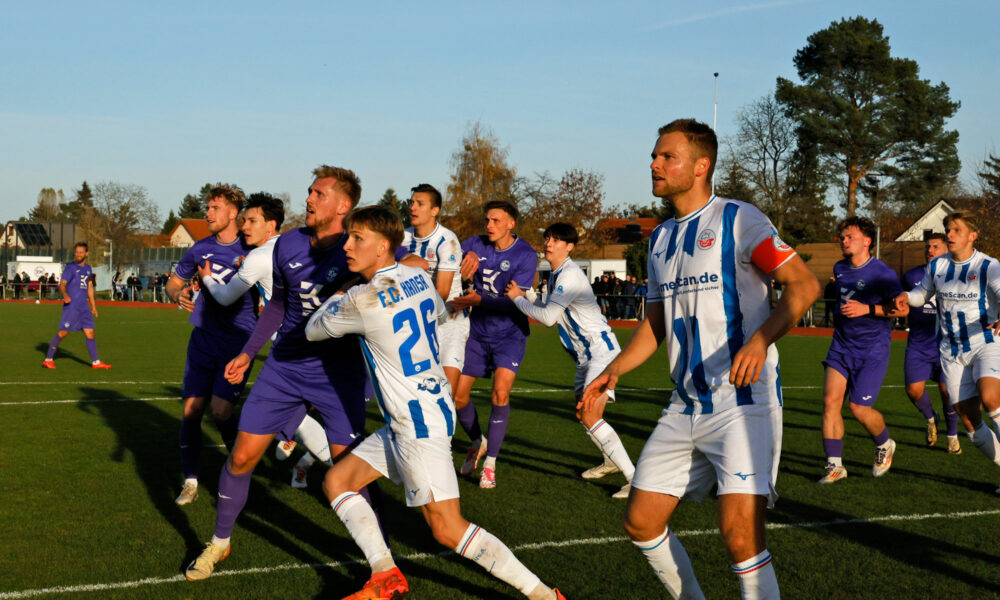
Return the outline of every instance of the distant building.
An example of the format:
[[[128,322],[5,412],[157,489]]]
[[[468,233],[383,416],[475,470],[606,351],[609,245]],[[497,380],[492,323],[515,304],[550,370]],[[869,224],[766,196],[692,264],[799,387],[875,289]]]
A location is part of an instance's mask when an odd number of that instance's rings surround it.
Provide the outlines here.
[[[191,247],[194,243],[212,235],[205,220],[203,219],[180,219],[168,235],[168,239],[167,246],[183,248]]]
[[[77,227],[75,223],[61,222],[32,222],[10,221],[5,224],[2,238],[0,242],[0,248],[21,250],[45,248],[49,251],[68,248],[72,248],[77,241]]]

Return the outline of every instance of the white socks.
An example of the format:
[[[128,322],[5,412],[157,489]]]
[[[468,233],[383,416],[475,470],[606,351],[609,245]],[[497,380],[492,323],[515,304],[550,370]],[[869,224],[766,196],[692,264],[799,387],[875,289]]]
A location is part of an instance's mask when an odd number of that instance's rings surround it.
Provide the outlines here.
[[[313,418],[306,415],[296,431],[294,437],[298,438],[309,452],[318,459],[329,465],[332,464],[328,440],[324,428]]]
[[[603,419],[599,419],[592,428],[585,428],[589,437],[605,456],[606,462],[610,461],[620,470],[627,480],[631,483],[635,468],[615,430]]]
[[[974,431],[972,435],[972,439],[975,446],[990,460],[1000,466],[1000,443],[991,428],[987,426],[985,422],[981,422],[979,426]]]
[[[376,516],[368,502],[358,492],[346,492],[333,499],[331,505],[365,556],[374,573],[390,570],[396,566],[391,554],[382,536]]]
[[[743,600],[776,600],[780,598],[780,594],[771,556],[766,549],[759,554],[745,561],[732,565],[732,569],[739,579]]]
[[[471,523],[454,550],[460,555],[471,560],[499,579],[511,585],[533,600],[551,599],[555,597],[552,590],[540,582],[539,578],[524,566],[514,555],[505,544],[487,531]]]
[[[652,540],[641,542],[632,541],[644,555],[656,574],[673,598],[687,600],[704,600],[706,596],[702,592],[695,576],[689,559],[681,543],[671,534],[668,528],[664,533]]]
[[[230,537],[224,538],[220,538],[214,535],[213,536],[211,542],[214,545],[223,548],[227,548],[230,544]]]

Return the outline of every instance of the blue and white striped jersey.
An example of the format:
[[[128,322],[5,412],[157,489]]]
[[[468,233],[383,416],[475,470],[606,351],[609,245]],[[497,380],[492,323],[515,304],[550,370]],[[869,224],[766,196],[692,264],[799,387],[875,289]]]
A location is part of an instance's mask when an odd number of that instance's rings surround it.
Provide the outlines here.
[[[773,345],[768,350],[766,362],[756,385],[737,388],[728,382],[733,357],[770,314],[770,273],[794,256],[794,250],[782,241],[766,216],[750,204],[713,196],[705,206],[684,218],[665,221],[651,234],[648,261],[648,310],[655,310],[658,302],[664,314],[665,342],[670,360],[670,378],[676,385],[667,409],[687,413],[716,413],[739,405],[781,403],[777,351]]]
[[[403,241],[400,247],[407,253],[416,255],[428,261],[428,272],[432,281],[436,281],[438,271],[449,271],[454,272],[448,296],[445,300],[450,301],[462,294],[462,285],[461,276],[458,272],[462,258],[462,251],[461,244],[456,235],[449,229],[438,223],[431,234],[423,238],[415,237],[415,229],[411,227],[405,229]],[[449,312],[449,321],[458,321],[468,319],[467,311]]]
[[[997,321],[1000,298],[1000,263],[995,259],[976,250],[970,258],[962,262],[953,261],[951,253],[937,257],[927,265],[925,275],[918,286],[908,293],[910,306],[921,306],[936,296],[939,351],[943,359],[969,352],[984,345],[998,342],[988,325]]]
[[[351,288],[346,294],[333,296],[311,316],[307,329],[307,337],[312,340],[358,334],[378,405],[393,434],[405,439],[452,437],[456,418],[451,389],[438,356],[437,326],[446,319],[447,311],[428,274],[421,269],[395,264],[378,271],[369,283]]]

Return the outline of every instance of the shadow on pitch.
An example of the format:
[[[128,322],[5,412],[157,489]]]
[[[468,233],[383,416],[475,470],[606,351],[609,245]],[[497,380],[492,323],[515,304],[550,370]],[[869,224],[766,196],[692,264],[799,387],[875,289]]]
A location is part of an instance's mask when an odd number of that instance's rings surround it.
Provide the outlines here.
[[[72,352],[64,349],[65,339],[63,343],[58,347],[53,360],[68,359],[90,367],[91,363],[88,356],[86,360],[78,356]],[[42,342],[37,344],[36,345],[36,350],[41,354],[44,359],[49,347],[47,343]],[[79,336],[83,336],[82,331]]]

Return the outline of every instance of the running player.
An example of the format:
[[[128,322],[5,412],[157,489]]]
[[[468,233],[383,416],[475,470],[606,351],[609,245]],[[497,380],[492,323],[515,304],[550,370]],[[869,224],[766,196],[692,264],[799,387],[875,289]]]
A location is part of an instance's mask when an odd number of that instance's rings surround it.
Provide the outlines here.
[[[63,309],[58,332],[52,339],[42,364],[44,368],[55,369],[54,356],[59,345],[69,332],[83,330],[85,337],[86,348],[92,360],[91,369],[110,369],[111,365],[101,362],[98,356],[95,334],[94,318],[99,316],[94,295],[94,275],[91,267],[87,262],[89,251],[87,242],[78,242],[74,248],[74,262],[67,265],[60,279],[60,289],[63,300]]]
[[[572,224],[558,222],[548,226],[543,235],[545,256],[552,268],[547,281],[548,298],[544,303],[539,299],[533,303],[525,296],[525,292],[514,282],[508,284],[506,292],[521,312],[548,327],[557,326],[561,342],[577,366],[574,388],[577,402],[581,397],[585,386],[595,379],[620,352],[618,341],[601,311],[586,274],[569,256],[578,241],[578,232]],[[630,483],[634,470],[634,466],[614,429],[602,418],[606,403],[614,401],[614,391],[608,391],[598,399],[592,410],[585,412],[578,410],[576,415],[592,441],[604,455],[603,463],[584,472],[583,478],[594,479],[620,471]],[[627,483],[612,496],[623,499],[628,497],[631,484]]]
[[[185,479],[182,489],[176,500],[177,505],[186,505],[198,498],[198,466],[202,443],[201,421],[207,406],[219,430],[225,446],[231,450],[236,437],[238,418],[232,411],[245,386],[245,378],[234,382],[225,379],[225,363],[244,345],[255,325],[254,304],[249,294],[245,294],[226,307],[207,294],[199,294],[192,304],[190,297],[192,287],[187,283],[198,275],[198,266],[207,260],[212,259],[212,279],[223,285],[234,277],[240,264],[250,249],[239,234],[237,218],[245,200],[244,192],[237,186],[219,183],[210,190],[206,210],[206,222],[212,235],[195,243],[183,256],[166,286],[166,293],[170,299],[192,310],[190,322],[194,327],[189,340],[182,393],[184,405],[180,431],[181,464]]]
[[[408,586],[381,537],[370,506],[356,493],[364,486],[384,477],[405,485],[407,506],[420,507],[437,541],[470,559],[532,599],[558,599],[564,597],[538,580],[499,539],[463,518],[459,506],[459,490],[449,447],[454,430],[455,412],[448,383],[439,359],[437,327],[449,317],[443,301],[429,275],[424,270],[395,263],[394,251],[403,238],[402,223],[393,211],[372,205],[352,212],[344,222],[350,236],[345,247],[350,270],[363,276],[369,283],[351,288],[345,295],[332,298],[311,316],[306,335],[313,341],[359,333],[377,401],[388,425],[368,437],[328,471],[323,487],[329,501],[366,557],[373,574],[362,590],[346,599],[392,598],[408,592]]]
[[[1000,262],[973,248],[979,234],[976,218],[970,213],[954,212],[944,220],[949,252],[929,262],[919,287],[896,298],[896,306],[922,306],[932,299],[936,299],[939,347],[942,368],[948,395],[952,399],[964,425],[971,434],[974,445],[996,464],[1000,466],[1000,444],[994,432],[982,420],[980,401],[995,422],[1000,420],[1000,324],[997,317],[1000,300]]]
[[[958,415],[949,400],[944,380],[941,376],[940,357],[937,340],[937,311],[933,297],[918,310],[911,310],[908,317],[909,329],[904,361],[904,380],[906,392],[911,401],[927,420],[926,439],[928,446],[933,446],[937,439],[936,416],[932,407],[930,397],[926,391],[926,381],[931,380],[938,383],[947,428],[948,450],[950,454],[962,454],[957,434]],[[945,233],[932,233],[925,242],[925,257],[927,263],[948,252]],[[902,276],[903,290],[913,290],[919,285],[926,271],[926,265],[907,270]]]
[[[823,448],[827,458],[825,472],[819,483],[829,484],[848,477],[842,462],[844,424],[841,412],[845,398],[849,399],[850,411],[872,437],[876,447],[872,473],[875,478],[884,475],[891,467],[896,444],[891,438],[882,414],[874,408],[889,362],[892,318],[906,316],[909,307],[893,311],[893,300],[902,290],[898,276],[885,263],[869,254],[877,231],[874,222],[862,217],[850,217],[837,225],[844,259],[834,265],[840,307],[835,314],[833,339],[825,361],[824,410],[822,421]]]
[[[452,300],[451,305],[454,310],[470,309],[470,334],[466,344],[465,364],[454,392],[455,405],[460,423],[472,440],[467,456],[459,471],[464,475],[474,472],[482,455],[486,455],[479,483],[481,488],[490,489],[496,487],[496,461],[508,424],[510,412],[509,397],[518,370],[524,355],[529,329],[528,320],[503,293],[508,283],[513,281],[523,288],[533,287],[538,256],[528,243],[513,233],[518,215],[516,207],[507,201],[491,201],[484,206],[487,234],[466,239],[462,245],[464,255],[461,270],[463,279],[473,279],[473,290]],[[480,431],[475,407],[471,402],[471,391],[476,378],[493,376],[491,413],[485,441]]]
[[[274,246],[273,296],[262,312],[251,337],[225,368],[228,381],[238,381],[246,376],[254,357],[277,330],[278,336],[241,413],[237,441],[220,474],[215,534],[199,557],[187,567],[185,575],[189,581],[205,579],[230,552],[230,538],[238,516],[247,501],[252,472],[277,434],[289,440],[311,404],[321,414],[333,461],[362,439],[364,431],[366,374],[356,337],[310,344],[304,333],[309,314],[355,276],[348,270],[344,251],[343,218],[360,199],[361,185],[356,175],[348,169],[323,165],[314,170],[306,205],[306,226],[281,234]],[[376,486],[366,493],[377,493]]]
[[[710,185],[717,152],[717,139],[710,126],[685,118],[660,128],[651,166],[653,195],[671,201],[677,215],[659,226],[651,235],[648,258],[649,285],[646,315],[625,348],[585,390],[580,408],[590,409],[606,390],[613,390],[620,377],[649,359],[661,343],[666,345],[674,391],[637,463],[625,517],[625,530],[673,597],[704,598],[683,546],[667,527],[681,497],[702,498],[717,483],[720,528],[744,598],[779,598],[778,584],[765,541],[765,508],[773,503],[781,439],[781,395],[776,340],[793,327],[820,294],[819,283],[791,247],[781,241],[767,217],[750,204],[713,196]],[[771,279],[782,284],[784,292],[772,312],[768,300]]]

